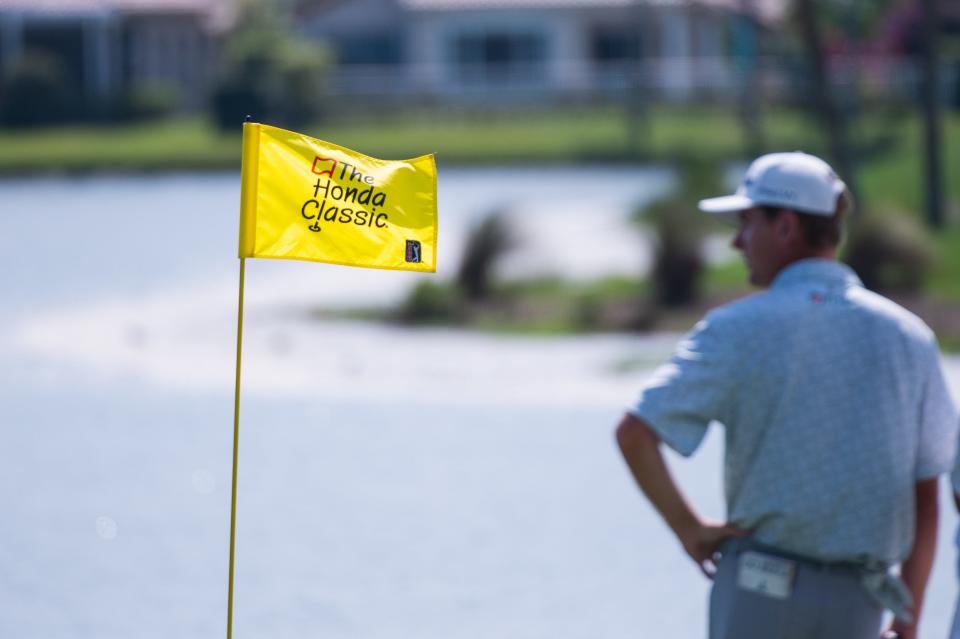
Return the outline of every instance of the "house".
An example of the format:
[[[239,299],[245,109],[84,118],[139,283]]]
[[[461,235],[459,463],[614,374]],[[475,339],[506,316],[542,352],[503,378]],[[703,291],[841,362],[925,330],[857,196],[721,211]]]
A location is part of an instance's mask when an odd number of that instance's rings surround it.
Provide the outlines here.
[[[732,91],[745,59],[754,49],[757,27],[782,16],[784,2],[773,0],[349,0],[318,0],[300,3],[300,24],[305,34],[329,42],[338,61],[333,84],[339,92],[367,94],[416,93],[474,100],[512,100],[525,97],[594,95],[640,88],[670,99],[684,100],[701,91]]]
[[[182,109],[201,108],[207,100],[216,68],[219,36],[232,24],[234,8],[232,0],[3,0],[0,4],[0,69],[9,70],[30,50],[42,50],[60,61],[71,92],[87,105],[108,103],[132,87],[164,85],[175,91]]]

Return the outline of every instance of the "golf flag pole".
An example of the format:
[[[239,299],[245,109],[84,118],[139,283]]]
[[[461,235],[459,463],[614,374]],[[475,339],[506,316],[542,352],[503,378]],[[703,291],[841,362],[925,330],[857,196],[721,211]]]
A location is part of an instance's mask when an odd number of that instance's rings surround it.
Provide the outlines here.
[[[233,439],[232,472],[231,511],[229,549],[228,591],[227,630],[227,639],[232,639],[232,627],[234,584],[236,514],[238,472],[238,452],[240,397],[243,321],[245,268],[245,258],[240,256],[237,335],[235,379],[234,426]]]
[[[245,269],[246,257],[302,260],[360,267],[435,273],[437,240],[437,173],[433,154],[400,161],[381,160],[306,135],[250,121],[249,115],[243,126],[239,244],[239,281],[228,589],[227,616],[227,639],[232,639],[238,480],[238,453]]]

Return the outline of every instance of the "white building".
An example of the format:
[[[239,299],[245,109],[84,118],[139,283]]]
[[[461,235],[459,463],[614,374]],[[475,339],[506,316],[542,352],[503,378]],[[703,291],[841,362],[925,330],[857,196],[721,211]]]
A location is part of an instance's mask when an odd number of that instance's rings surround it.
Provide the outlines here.
[[[754,0],[349,0],[315,0],[301,3],[301,27],[307,34],[331,43],[337,60],[335,88],[346,93],[418,93],[481,99],[514,99],[524,96],[575,96],[639,88],[672,99],[687,99],[695,90],[722,91],[733,88],[744,55],[751,55],[757,26],[778,17],[784,2],[763,0],[761,14],[754,10]]]
[[[206,102],[215,70],[219,35],[230,25],[233,18],[233,2],[229,0],[0,0],[0,68],[8,71],[29,49],[40,49],[59,58],[64,68],[73,93],[89,103],[111,99],[133,85],[164,84],[176,90],[184,108],[198,108]]]

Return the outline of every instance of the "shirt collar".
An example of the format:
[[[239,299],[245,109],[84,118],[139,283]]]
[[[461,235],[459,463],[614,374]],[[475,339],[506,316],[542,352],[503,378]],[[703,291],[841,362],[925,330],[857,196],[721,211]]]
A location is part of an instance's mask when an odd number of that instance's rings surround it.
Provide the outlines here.
[[[770,289],[789,287],[799,285],[817,283],[827,286],[862,286],[861,280],[849,266],[835,260],[822,258],[809,258],[796,261],[783,268],[773,281]]]

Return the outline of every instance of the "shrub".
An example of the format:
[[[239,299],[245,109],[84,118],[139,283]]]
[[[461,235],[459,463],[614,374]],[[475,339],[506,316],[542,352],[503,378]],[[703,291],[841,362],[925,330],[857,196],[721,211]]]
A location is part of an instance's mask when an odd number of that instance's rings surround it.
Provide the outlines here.
[[[286,40],[283,45],[277,59],[277,72],[283,87],[273,110],[278,121],[285,122],[293,128],[318,120],[323,116],[323,112],[326,72],[329,65],[329,56],[325,48],[319,43],[303,40]]]
[[[39,49],[27,50],[16,63],[5,80],[2,93],[3,99],[0,105],[0,121],[7,126],[16,127],[39,126],[64,122],[71,116],[70,93],[67,83],[66,74],[61,60],[55,55]]]
[[[225,71],[213,93],[211,105],[213,118],[220,128],[230,129],[238,126],[248,114],[260,121],[267,121],[292,128],[297,128],[316,120],[322,115],[324,96],[324,81],[331,60],[325,45],[310,39],[290,35],[290,29],[285,25],[277,2],[247,2],[242,4],[241,14],[226,51]]]
[[[219,128],[225,130],[237,129],[248,114],[263,119],[267,110],[267,100],[265,95],[239,78],[226,78],[213,90],[211,106],[214,121]]]
[[[467,299],[472,302],[482,301],[488,298],[491,290],[496,263],[516,244],[516,240],[501,211],[495,211],[474,228],[468,236],[456,279],[457,284]]]
[[[179,106],[180,98],[176,87],[170,84],[154,82],[134,85],[128,89],[122,100],[119,116],[124,121],[138,121],[161,118],[173,114]]]
[[[844,249],[844,261],[856,271],[867,288],[877,291],[905,293],[921,290],[933,264],[934,251],[932,243],[925,230],[909,214],[898,212],[880,216],[873,214],[856,220]]]
[[[701,245],[702,235],[691,222],[687,214],[688,210],[684,202],[667,202],[660,210],[656,222],[657,244],[652,274],[655,302],[668,307],[678,307],[694,303],[699,296],[699,280],[704,268],[704,262]]]
[[[655,235],[654,259],[651,277],[655,303],[669,307],[678,307],[694,303],[699,295],[699,283],[705,264],[702,245],[706,230],[707,218],[697,210],[697,202],[704,197],[714,195],[722,191],[715,169],[704,163],[696,161],[688,161],[678,168],[679,176],[677,186],[671,194],[637,211],[633,219],[642,224],[653,224]]]
[[[410,323],[444,323],[454,321],[460,318],[462,314],[462,304],[457,290],[448,284],[438,284],[428,280],[422,280],[413,289],[398,311],[398,319],[403,322]]]

